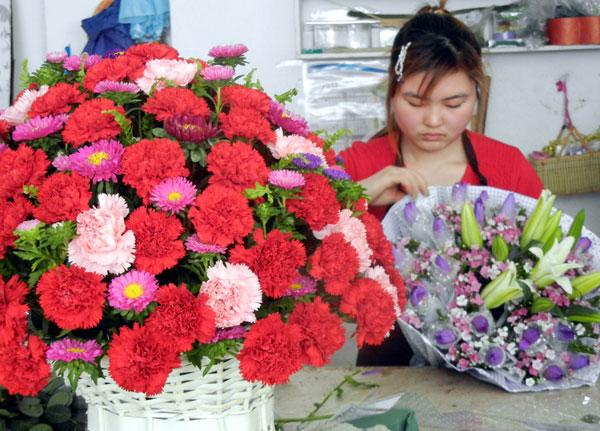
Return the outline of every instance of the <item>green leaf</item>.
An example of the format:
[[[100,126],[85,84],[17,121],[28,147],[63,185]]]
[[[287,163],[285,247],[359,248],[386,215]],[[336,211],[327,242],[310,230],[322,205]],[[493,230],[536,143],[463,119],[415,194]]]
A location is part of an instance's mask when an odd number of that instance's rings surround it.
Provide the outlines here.
[[[18,416],[18,413],[4,409],[0,409],[0,416],[9,418],[13,418]]]
[[[274,97],[279,103],[284,104],[288,102],[292,102],[294,96],[298,95],[298,90],[295,88],[293,88],[280,95],[274,95]]]
[[[50,425],[46,424],[38,424],[28,430],[31,431],[53,431],[53,429]]]
[[[163,138],[169,138],[170,136],[166,131],[164,128],[153,128],[152,131],[152,135],[153,133],[154,137]]]
[[[41,400],[37,398],[33,397],[22,397],[18,402],[18,406],[19,410],[25,415],[31,417],[39,417],[45,412],[41,404]]]
[[[55,405],[62,405],[67,406],[71,404],[73,396],[70,390],[61,390],[54,393],[50,398],[47,405],[49,407]]]
[[[44,418],[48,420],[51,424],[60,424],[65,422],[71,419],[72,413],[71,415],[71,410],[69,406],[61,405],[56,405],[48,406],[44,414]]]

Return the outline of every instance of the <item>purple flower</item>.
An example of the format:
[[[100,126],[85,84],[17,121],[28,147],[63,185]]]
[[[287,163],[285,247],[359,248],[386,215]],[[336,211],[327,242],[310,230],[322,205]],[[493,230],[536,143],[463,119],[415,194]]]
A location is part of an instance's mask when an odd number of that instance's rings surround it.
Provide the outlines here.
[[[63,52],[51,52],[46,55],[46,60],[52,63],[62,63],[68,56],[67,52],[65,51],[61,51]]]
[[[410,296],[410,300],[412,305],[416,307],[424,298],[428,296],[428,292],[425,288],[420,285],[416,285],[411,289]]]
[[[136,93],[140,91],[140,89],[137,85],[133,83],[119,82],[107,80],[104,80],[97,83],[94,89],[94,93],[116,92],[129,93]]]
[[[553,364],[546,367],[546,368],[543,372],[543,376],[548,380],[553,382],[558,381],[559,381],[563,378],[564,374],[564,373],[561,367],[557,365]]]
[[[480,193],[479,199],[481,199],[483,203],[485,203],[489,197],[488,191],[484,190]]]
[[[440,234],[444,232],[446,230],[446,226],[444,222],[441,218],[437,217],[434,219],[433,226],[433,232],[436,234]]]
[[[515,197],[513,193],[510,193],[506,198],[498,214],[503,216],[509,220],[514,220],[516,216],[516,208]]]
[[[159,288],[159,283],[154,275],[145,271],[132,270],[112,280],[109,285],[108,300],[109,304],[113,307],[122,310],[132,310],[138,313],[142,312],[147,305],[156,299],[156,293]]]
[[[557,326],[556,331],[556,335],[558,339],[558,340],[566,342],[572,340],[575,336],[574,332],[569,326],[559,323]]]
[[[309,276],[304,275],[300,275],[292,284],[289,290],[286,294],[286,296],[292,296],[297,299],[304,295],[317,292],[316,285],[317,287],[317,281],[313,278]]]
[[[213,343],[223,340],[228,339],[239,339],[244,338],[246,332],[246,328],[241,325],[238,325],[227,328],[217,328],[216,332],[211,341]]]
[[[271,101],[268,116],[267,118],[275,125],[281,127],[290,133],[299,135],[305,137],[309,134],[309,128],[305,119],[284,109],[284,105],[276,101]]]
[[[179,114],[169,117],[165,121],[165,130],[172,136],[181,141],[201,143],[218,135],[220,130],[208,120],[200,116],[187,115],[183,114]]]
[[[279,187],[289,190],[294,188],[303,186],[305,183],[305,179],[303,175],[299,172],[290,170],[275,170],[268,173],[268,181],[272,184]]]
[[[451,269],[449,264],[448,263],[443,257],[438,255],[435,260],[435,263],[437,267],[443,274],[447,274],[449,273]]]
[[[408,202],[404,207],[403,213],[405,221],[409,223],[409,224],[413,224],[416,220],[419,214],[419,211],[414,202]]]
[[[116,176],[121,173],[121,159],[124,152],[124,148],[120,142],[111,139],[109,140],[100,140],[88,146],[83,147],[69,157],[71,165],[69,169],[83,176],[92,180],[94,184],[103,181],[119,182]]]
[[[467,183],[461,182],[455,184],[452,189],[452,202],[460,206],[464,203],[466,199]]]
[[[66,338],[52,343],[46,354],[47,359],[52,360],[58,360],[66,362],[71,362],[77,360],[81,360],[85,362],[94,362],[95,359],[103,353],[102,349],[98,343],[94,340],[90,340],[84,343],[74,339]]]
[[[52,115],[44,117],[37,116],[23,123],[16,126],[13,132],[13,140],[18,141],[39,139],[45,137],[62,129],[67,119],[67,115],[62,115],[52,116]]]
[[[218,245],[204,244],[195,233],[186,239],[185,243],[185,247],[187,250],[196,252],[201,254],[204,253],[214,253],[225,254],[228,248]]]
[[[519,348],[522,350],[526,350],[539,339],[540,335],[540,330],[536,327],[532,327],[527,329],[523,333],[522,338],[519,344]]]
[[[489,329],[489,322],[487,318],[482,315],[478,315],[472,319],[471,322],[473,327],[477,332],[482,333],[488,333]]]
[[[170,211],[175,214],[178,213],[194,203],[196,196],[197,189],[195,185],[185,177],[168,178],[155,186],[150,193],[149,199],[153,202],[160,208],[165,211]]]
[[[443,329],[436,332],[434,337],[436,342],[441,345],[448,345],[454,343],[456,340],[456,334],[450,329]]]
[[[83,55],[79,56],[70,56],[66,58],[63,62],[63,68],[70,71],[77,71],[80,69],[83,59]],[[92,54],[94,55],[87,55],[86,53],[85,59],[84,70],[87,70],[94,65],[102,61],[102,57],[98,55]]]
[[[122,55],[124,55],[124,50],[119,48],[115,48],[108,50],[102,55],[104,59],[105,58],[116,58]]]
[[[504,352],[501,348],[497,346],[493,346],[487,351],[486,358],[487,363],[492,366],[497,366],[501,364],[504,360]]]
[[[316,155],[308,153],[302,153],[301,156],[303,157],[297,157],[292,160],[292,163],[296,166],[301,169],[315,169],[320,166],[322,162],[321,158]]]
[[[210,57],[217,58],[228,58],[237,57],[247,52],[248,48],[243,44],[216,46],[211,49],[208,54]]]
[[[580,250],[581,252],[585,252],[591,247],[592,243],[590,239],[590,238],[581,236],[574,249],[574,251]]]
[[[574,353],[570,353],[569,356],[569,364],[570,368],[574,370],[578,370],[588,366],[589,364],[589,359],[587,356],[579,354]]]
[[[227,66],[208,66],[201,71],[200,75],[207,81],[212,81],[227,80],[232,78],[236,71],[232,68]]]
[[[351,178],[349,174],[344,171],[340,169],[332,168],[325,168],[324,170],[323,168],[323,173],[328,177],[334,180],[350,180]]]
[[[475,202],[474,209],[474,213],[477,223],[480,227],[482,227],[484,223],[485,212],[485,208],[483,200],[479,197]]]
[[[342,157],[338,155],[335,156],[335,161],[338,163],[344,163],[345,161],[346,160]]]
[[[72,165],[71,161],[70,156],[64,155],[59,155],[52,162],[52,164],[57,170],[62,171],[72,170]]]

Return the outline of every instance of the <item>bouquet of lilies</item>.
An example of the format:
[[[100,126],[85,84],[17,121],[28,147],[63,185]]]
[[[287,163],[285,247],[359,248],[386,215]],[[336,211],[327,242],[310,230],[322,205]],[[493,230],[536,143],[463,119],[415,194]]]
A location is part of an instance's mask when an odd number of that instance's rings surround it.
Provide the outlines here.
[[[357,322],[356,343],[379,344],[392,327],[404,303],[404,285],[393,265],[393,255],[379,222],[367,212],[363,188],[352,182],[331,147],[339,135],[319,137],[310,132],[304,119],[284,109],[294,91],[270,98],[252,75],[237,74],[236,67],[245,65],[245,45],[218,46],[209,51],[210,60],[185,59],[171,46],[141,43],[117,54],[72,56],[53,52],[35,73],[22,72],[25,88],[0,115],[0,384],[14,394],[33,395],[43,388],[53,372],[67,375],[74,386],[82,372],[101,377],[100,359],[109,357],[109,373],[121,388],[153,395],[160,393],[169,374],[185,359],[201,368],[229,356],[237,356],[243,378],[271,385],[284,382],[304,365],[323,366],[345,342],[343,319]]]
[[[430,196],[413,201],[405,198],[394,206],[383,223],[387,235],[394,243],[395,262],[406,283],[408,304],[400,319],[401,324],[417,351],[430,358],[430,362],[444,363],[458,370],[475,370],[474,374],[496,383],[512,391],[567,387],[594,383],[599,373],[600,295],[599,238],[583,227],[583,210],[573,219],[553,208],[555,197],[545,189],[538,201],[527,197],[489,187],[469,186],[463,183],[454,186],[433,188]]]

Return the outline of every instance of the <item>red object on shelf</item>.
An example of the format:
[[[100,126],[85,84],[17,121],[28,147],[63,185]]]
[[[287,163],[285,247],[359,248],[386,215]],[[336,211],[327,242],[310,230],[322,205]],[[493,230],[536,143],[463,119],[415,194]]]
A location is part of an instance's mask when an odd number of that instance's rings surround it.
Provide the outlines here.
[[[592,16],[588,17],[564,18],[555,18],[547,20],[547,34],[550,40],[548,44],[555,45],[566,45],[589,44],[600,44],[600,16]]]

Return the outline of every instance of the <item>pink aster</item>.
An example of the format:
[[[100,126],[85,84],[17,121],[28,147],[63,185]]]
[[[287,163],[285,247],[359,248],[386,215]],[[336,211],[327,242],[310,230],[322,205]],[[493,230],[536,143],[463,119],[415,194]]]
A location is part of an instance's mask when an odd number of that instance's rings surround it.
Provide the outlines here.
[[[15,229],[15,230],[24,231],[28,231],[33,229],[41,223],[40,220],[36,219],[31,219],[21,222]]]
[[[66,58],[63,62],[63,68],[70,71],[76,71],[80,70],[84,55],[79,56],[75,55]],[[84,70],[87,70],[94,65],[102,61],[102,57],[94,54],[90,55],[85,54],[85,59]]]
[[[239,325],[243,322],[256,322],[256,317],[254,313],[260,306],[262,302],[262,292],[258,278],[247,265],[225,263],[218,261],[215,265],[207,269],[208,280],[201,285],[200,292],[208,296],[207,304],[216,312],[216,326],[223,328]]]
[[[200,74],[204,79],[208,81],[227,80],[233,77],[235,71],[233,68],[226,66],[208,66],[202,70]]]
[[[109,140],[101,140],[81,148],[69,157],[71,165],[70,170],[76,172],[82,176],[90,179],[95,183],[102,181],[107,181],[118,182],[116,175],[121,174],[121,159],[124,152],[124,148],[120,142],[111,139]]]
[[[191,63],[184,60],[164,59],[155,59],[147,62],[142,77],[136,80],[136,83],[143,92],[148,94],[156,82],[155,91],[168,87],[164,80],[172,81],[177,86],[183,87],[190,83],[194,79],[198,69],[198,64],[194,62]]]
[[[43,117],[37,116],[28,120],[24,123],[18,124],[15,128],[12,136],[14,141],[33,140],[45,137],[62,129],[68,117],[67,115],[62,114],[60,115]]]
[[[55,63],[62,63],[68,56],[67,52],[65,51],[61,51],[63,52],[51,52],[46,55],[46,59],[48,62]]]
[[[4,110],[0,116],[0,120],[5,120],[9,125],[14,126],[24,122],[27,115],[31,108],[31,106],[35,100],[43,95],[48,91],[49,87],[48,85],[43,85],[37,90],[25,90],[12,105]]]
[[[293,154],[313,154],[321,159],[322,163],[326,164],[326,160],[322,149],[305,137],[297,135],[284,136],[282,128],[278,128],[275,132],[276,136],[276,142],[267,144],[267,146],[270,150],[273,156],[277,159],[285,158]]]
[[[317,283],[315,279],[309,276],[303,275],[299,275],[297,279],[294,281],[290,287],[290,290],[286,294],[286,296],[292,296],[297,299],[304,295],[312,293],[316,293],[316,287]]]
[[[204,244],[198,237],[196,233],[186,239],[185,244],[186,249],[192,251],[199,253],[213,253],[226,254],[227,248],[223,246],[210,244]]]
[[[52,343],[47,351],[46,356],[48,360],[57,360],[67,362],[71,362],[76,360],[80,360],[86,362],[94,362],[97,357],[103,354],[103,351],[100,345],[94,340],[90,340],[85,343],[74,339],[66,338]]]
[[[286,130],[287,132],[305,137],[309,134],[309,128],[307,122],[301,117],[286,110],[283,104],[272,100],[270,103],[270,107],[268,115],[268,118],[273,124]]]
[[[194,203],[196,196],[197,188],[192,182],[183,177],[178,177],[174,178],[169,178],[163,181],[154,187],[150,194],[150,200],[163,210],[170,211],[175,214],[183,210],[188,206]]]
[[[94,89],[94,93],[116,92],[129,93],[136,93],[140,91],[140,89],[137,85],[133,83],[119,82],[107,80],[104,80],[97,83]]]
[[[167,118],[165,121],[165,130],[172,136],[181,141],[200,143],[217,136],[221,130],[210,121],[201,116],[179,114]]]
[[[71,161],[70,156],[64,155],[58,155],[52,162],[52,166],[54,166],[57,170],[62,171],[66,171],[71,170]]]
[[[137,313],[141,313],[148,304],[156,299],[156,292],[159,287],[158,281],[154,275],[145,271],[133,270],[112,280],[109,286],[108,302],[113,307],[122,310],[133,310]]]
[[[237,57],[247,52],[248,48],[243,44],[236,44],[232,45],[216,46],[209,51],[208,56],[215,58],[228,58]]]
[[[276,170],[269,172],[268,177],[268,181],[272,184],[279,187],[290,190],[296,187],[302,187],[305,183],[305,179],[303,175],[297,171],[287,170]]]
[[[229,328],[217,328],[214,336],[211,341],[211,344],[222,340],[229,339],[243,339],[247,331],[245,327],[241,325],[237,325]]]

